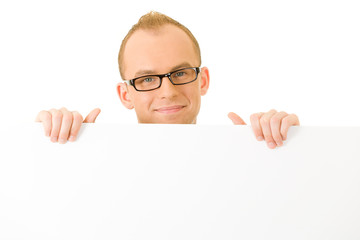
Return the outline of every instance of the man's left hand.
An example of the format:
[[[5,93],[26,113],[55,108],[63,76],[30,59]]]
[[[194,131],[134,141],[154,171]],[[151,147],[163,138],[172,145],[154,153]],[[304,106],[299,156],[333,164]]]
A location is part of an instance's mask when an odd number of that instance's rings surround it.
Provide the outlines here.
[[[297,115],[293,114],[288,114],[285,112],[278,112],[273,109],[266,113],[262,112],[252,114],[250,118],[251,123],[253,131],[257,140],[261,141],[265,139],[266,142],[269,148],[273,149],[283,145],[283,141],[287,140],[287,133],[290,126],[300,125]],[[236,114],[231,111],[228,115],[235,125],[246,125],[242,118]]]

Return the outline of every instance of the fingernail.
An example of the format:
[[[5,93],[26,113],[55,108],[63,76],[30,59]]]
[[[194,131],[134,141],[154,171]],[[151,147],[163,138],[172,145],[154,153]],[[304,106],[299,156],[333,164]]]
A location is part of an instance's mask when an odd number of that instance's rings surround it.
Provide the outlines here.
[[[57,137],[51,137],[51,141],[53,142],[57,142]]]
[[[262,136],[258,136],[257,139],[258,141],[262,141],[263,139],[263,137]]]
[[[269,142],[268,145],[269,148],[275,148],[276,146],[273,142]]]
[[[66,142],[66,140],[64,139],[59,139],[59,143],[61,144],[65,144]]]
[[[282,146],[283,144],[283,142],[277,142],[277,146]]]
[[[69,141],[72,141],[70,142],[75,141],[76,137],[74,136],[70,136]]]

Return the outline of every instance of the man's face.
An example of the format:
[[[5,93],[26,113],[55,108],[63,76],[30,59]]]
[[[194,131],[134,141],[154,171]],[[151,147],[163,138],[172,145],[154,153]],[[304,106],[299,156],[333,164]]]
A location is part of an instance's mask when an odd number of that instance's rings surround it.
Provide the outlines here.
[[[188,35],[178,27],[171,25],[166,25],[157,30],[137,30],[129,39],[125,48],[123,66],[125,79],[132,79],[141,76],[153,74],[164,74],[179,69],[187,67],[199,67],[200,61],[197,55],[192,42]],[[118,85],[118,93],[123,104],[129,109],[134,108],[136,112],[139,123],[196,123],[196,118],[200,108],[201,96],[205,94],[209,85],[209,78],[208,69],[203,67],[196,81],[183,85],[174,85],[165,77],[160,88],[146,92],[138,92],[131,86],[127,86],[123,83]]]

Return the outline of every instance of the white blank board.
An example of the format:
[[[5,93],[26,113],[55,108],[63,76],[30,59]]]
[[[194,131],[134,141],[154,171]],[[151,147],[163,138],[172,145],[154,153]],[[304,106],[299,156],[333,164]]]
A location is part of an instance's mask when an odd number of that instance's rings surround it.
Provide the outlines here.
[[[274,150],[268,149],[264,142],[256,141],[250,126],[148,125],[84,124],[77,142],[64,144],[52,143],[45,137],[40,122],[21,126],[10,126],[0,131],[0,239],[150,239],[267,239],[271,240],[306,239],[360,239],[360,127],[292,127],[284,146]]]

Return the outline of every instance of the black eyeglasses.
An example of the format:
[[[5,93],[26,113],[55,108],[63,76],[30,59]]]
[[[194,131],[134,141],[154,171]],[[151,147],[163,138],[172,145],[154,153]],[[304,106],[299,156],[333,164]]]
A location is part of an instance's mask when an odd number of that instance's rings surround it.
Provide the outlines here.
[[[148,75],[139,77],[129,80],[124,80],[128,85],[132,85],[137,91],[149,91],[154,90],[161,87],[162,81],[164,77],[167,77],[173,85],[182,85],[187,84],[193,82],[197,79],[198,75],[200,72],[200,68],[198,67],[194,67],[192,68],[185,68],[174,71],[166,74],[154,75]]]

